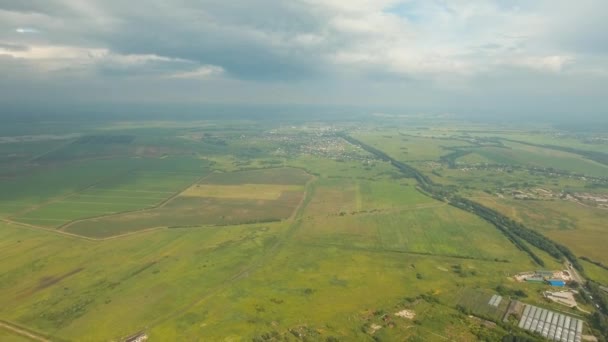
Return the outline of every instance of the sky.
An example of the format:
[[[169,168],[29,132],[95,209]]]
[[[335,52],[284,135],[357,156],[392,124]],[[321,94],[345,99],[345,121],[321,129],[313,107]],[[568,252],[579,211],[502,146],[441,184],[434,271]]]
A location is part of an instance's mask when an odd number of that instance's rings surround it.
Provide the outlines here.
[[[0,103],[13,105],[83,103],[201,103],[393,106],[419,112],[456,113],[471,111],[499,115],[608,116],[608,33],[608,0],[594,0],[229,0],[124,1],[120,0],[1,0],[0,8]]]

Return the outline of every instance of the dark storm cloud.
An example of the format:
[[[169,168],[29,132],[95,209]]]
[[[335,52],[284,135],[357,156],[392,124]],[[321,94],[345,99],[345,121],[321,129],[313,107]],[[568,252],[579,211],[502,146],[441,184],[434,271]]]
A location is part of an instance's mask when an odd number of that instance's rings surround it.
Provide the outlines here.
[[[444,108],[461,104],[462,99],[480,99],[490,95],[498,105],[509,103],[524,93],[522,106],[549,107],[550,94],[572,97],[572,104],[583,98],[580,91],[567,91],[587,84],[590,94],[598,93],[608,77],[608,43],[603,33],[608,29],[602,15],[608,8],[608,2],[597,0],[566,1],[482,0],[427,1],[423,0],[250,0],[246,1],[204,0],[151,0],[144,2],[109,0],[10,0],[0,2],[0,74],[0,87],[16,92],[43,94],[48,84],[54,95],[64,91],[66,100],[79,93],[86,99],[86,88],[111,89],[112,95],[137,98],[200,100],[199,92],[203,92],[212,100],[317,102],[412,103]],[[590,95],[584,99],[594,98],[600,108],[606,107],[600,96]],[[37,33],[28,33],[27,28],[35,29]]]
[[[61,2],[53,0],[22,0],[18,1],[3,1],[0,5],[0,10],[15,12],[28,13],[37,13],[49,15],[60,15],[64,14],[69,8],[61,4]]]
[[[179,2],[180,9],[176,9],[166,6],[131,9],[121,17],[119,26],[112,32],[108,32],[104,39],[113,50],[126,54],[152,54],[195,61],[204,64],[211,64],[220,66],[229,74],[236,78],[268,80],[287,80],[313,78],[323,73],[319,50],[322,46],[306,47],[293,40],[301,35],[316,34],[323,21],[297,2],[282,2],[257,0],[238,3],[223,1],[190,2],[186,1]]]

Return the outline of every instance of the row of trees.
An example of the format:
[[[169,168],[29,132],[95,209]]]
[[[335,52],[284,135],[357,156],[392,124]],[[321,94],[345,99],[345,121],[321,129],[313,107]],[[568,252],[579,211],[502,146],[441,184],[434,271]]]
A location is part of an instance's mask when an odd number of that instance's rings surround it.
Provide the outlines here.
[[[582,271],[582,267],[568,248],[557,244],[535,231],[530,229],[519,223],[497,212],[478,203],[457,195],[451,188],[434,183],[431,179],[414,168],[406,164],[396,160],[385,153],[377,149],[347,135],[341,135],[344,139],[351,143],[359,146],[382,160],[389,162],[405,174],[416,179],[419,187],[423,192],[436,199],[447,202],[451,205],[463,210],[473,213],[496,226],[506,237],[520,249],[525,252],[540,266],[544,266],[543,260],[534,253],[523,241],[525,241],[534,246],[546,252],[555,258],[560,258],[567,257],[578,270]]]

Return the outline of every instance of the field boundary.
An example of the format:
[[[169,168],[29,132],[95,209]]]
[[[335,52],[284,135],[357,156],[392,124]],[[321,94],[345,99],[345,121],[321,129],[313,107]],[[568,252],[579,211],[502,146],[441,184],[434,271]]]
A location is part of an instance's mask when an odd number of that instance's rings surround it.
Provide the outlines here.
[[[29,329],[25,328],[13,323],[0,319],[0,327],[13,333],[36,341],[45,342],[51,342],[51,340]]]
[[[310,180],[306,183],[304,193],[300,204],[295,208],[293,213],[286,221],[291,223],[279,237],[275,243],[269,248],[267,253],[263,254],[260,258],[245,266],[240,270],[206,291],[202,293],[200,297],[168,314],[151,321],[137,331],[143,332],[148,330],[163,323],[172,318],[178,317],[192,308],[224,290],[231,284],[238,280],[248,276],[252,272],[261,267],[266,263],[267,259],[276,254],[288,238],[292,236],[295,231],[301,224],[301,216],[310,200],[314,192],[314,183],[317,179],[316,176],[306,171],[311,176]]]
[[[96,181],[91,184],[87,185],[63,195],[51,198],[49,200],[31,207],[22,210],[16,213],[10,215],[9,218],[16,219],[21,216],[35,210],[54,203],[60,202],[63,200],[79,194],[94,187],[99,184],[112,179],[119,176],[123,174],[128,174],[136,169],[131,169],[123,172],[119,172],[109,177],[105,177]]]
[[[22,222],[10,220],[11,219],[1,218],[0,221],[4,222],[11,225],[14,225],[37,231],[43,231],[47,232],[61,235],[91,241],[100,241],[97,239],[88,237],[80,235],[57,230],[57,229],[48,228],[34,225]]]
[[[161,226],[148,228],[123,234],[100,238],[94,238],[83,235],[69,233],[65,232],[65,229],[77,223],[86,222],[91,220],[104,218],[131,213],[140,213],[154,210],[162,208],[193,186],[203,181],[207,178],[217,173],[213,171],[198,178],[194,182],[190,183],[174,193],[169,197],[154,206],[139,209],[108,214],[91,217],[70,221],[56,228],[57,232],[63,232],[70,235],[81,236],[94,241],[101,241],[128,236],[136,233],[164,229],[191,228],[233,226],[238,226],[265,223],[263,222],[246,222],[239,224],[213,225],[206,224],[183,227]],[[300,209],[301,209],[304,201],[307,197],[307,191],[309,191],[309,185],[316,180],[315,176],[302,169],[299,169],[309,174],[309,179],[304,185],[304,189],[302,199],[299,204],[295,207],[291,215],[284,219],[273,221],[272,222],[290,221],[301,215]]]
[[[160,230],[169,229],[169,227],[163,226],[147,228],[146,229],[130,232],[123,234],[111,236],[103,238],[94,238],[58,230],[29,224],[21,222],[9,220],[9,219],[0,218],[0,221],[4,222],[8,224],[13,225],[20,226],[27,229],[38,231],[44,231],[53,234],[57,234],[69,237],[82,239],[89,241],[98,242],[122,238],[133,235],[146,233],[148,232]],[[204,225],[199,227],[205,227]]]
[[[130,210],[108,214],[93,216],[81,219],[74,220],[66,223],[56,228],[57,231],[63,231],[70,226],[77,223],[84,222],[91,220],[108,217],[124,214],[131,213],[135,213],[148,211],[157,209],[161,208],[184,192],[186,190],[195,184],[200,182],[214,173],[212,172],[198,178],[193,182],[175,192],[173,192],[171,196],[166,198],[162,201],[151,207],[147,207],[134,210]],[[126,235],[130,235],[135,232],[128,233],[114,236],[111,237],[117,237]],[[108,238],[95,239],[98,240],[103,240]],[[161,228],[156,226],[156,229]],[[163,228],[169,228],[167,227],[162,227]]]
[[[298,242],[303,245],[314,247],[331,247],[346,250],[352,250],[363,251],[371,253],[403,254],[429,257],[446,258],[469,260],[497,263],[510,263],[510,261],[498,260],[495,258],[487,258],[463,255],[445,254],[440,254],[428,252],[419,252],[402,250],[367,247],[352,246],[340,244],[326,243]]]

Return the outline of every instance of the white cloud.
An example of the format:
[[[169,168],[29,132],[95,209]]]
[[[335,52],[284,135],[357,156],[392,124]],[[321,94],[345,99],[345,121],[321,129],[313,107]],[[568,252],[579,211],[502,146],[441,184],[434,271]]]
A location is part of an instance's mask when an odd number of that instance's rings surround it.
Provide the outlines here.
[[[563,71],[568,65],[572,65],[575,61],[574,57],[562,55],[555,55],[553,56],[531,57],[525,57],[520,59],[516,59],[506,64],[512,64],[512,65],[530,68],[538,71],[559,72]]]
[[[522,89],[533,80],[535,86],[526,88],[532,92],[543,87],[547,93],[564,85],[595,84],[588,89],[602,89],[596,85],[608,83],[608,36],[602,33],[608,29],[603,13],[608,12],[608,2],[601,0],[540,0],[536,1],[472,0],[304,0],[282,1],[267,0],[227,1],[212,0],[171,2],[152,0],[145,4],[115,0],[50,0],[33,2],[9,0],[0,5],[0,71],[19,67],[19,72],[10,72],[13,79],[21,77],[23,84],[34,83],[36,75],[79,77],[82,83],[142,79],[149,83],[193,85],[179,80],[212,80],[216,84],[240,83],[243,96],[268,86],[285,93],[292,92],[289,98],[302,97],[301,102],[331,99],[331,90],[319,95],[315,90],[334,87],[346,97],[354,89],[378,102],[391,97],[398,100],[416,87],[417,99],[425,97],[418,88],[423,87],[431,94],[450,93],[452,85],[461,85],[472,93],[494,91],[501,96],[511,96],[504,89]],[[37,30],[38,34],[26,34],[28,28]],[[232,97],[233,91],[228,86],[224,91]],[[316,94],[309,98],[299,94]]]
[[[68,72],[72,75],[94,74],[101,69],[108,70],[121,70],[125,72],[132,71],[138,71],[150,74],[150,70],[146,70],[146,67],[161,64],[173,65],[178,68],[192,70],[173,74],[174,69],[156,69],[156,73],[161,76],[168,74],[178,75],[182,77],[207,74],[218,74],[221,69],[217,67],[214,69],[209,66],[198,68],[195,62],[178,58],[173,58],[151,54],[121,54],[115,53],[106,48],[90,48],[74,46],[42,45],[32,45],[22,49],[11,49],[7,43],[7,47],[0,46],[0,54],[14,58],[27,61],[36,68],[38,72],[53,73],[64,71]]]
[[[211,77],[221,75],[224,71],[222,67],[211,65],[206,65],[191,71],[179,72],[168,75],[169,78],[184,79],[207,79]]]
[[[14,30],[17,31],[15,32],[22,34],[28,34],[39,33],[40,31],[34,28],[25,27],[21,27]]]

